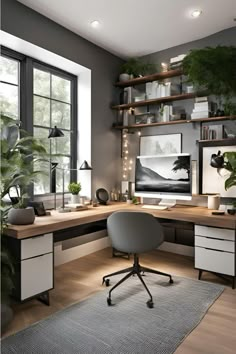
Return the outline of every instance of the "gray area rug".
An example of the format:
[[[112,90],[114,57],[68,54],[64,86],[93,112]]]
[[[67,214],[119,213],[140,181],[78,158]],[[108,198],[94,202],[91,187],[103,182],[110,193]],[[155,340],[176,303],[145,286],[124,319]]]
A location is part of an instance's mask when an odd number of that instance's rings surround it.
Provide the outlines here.
[[[137,277],[132,277],[124,283],[113,292],[112,301],[116,305],[109,307],[106,300],[108,288],[79,303],[73,305],[17,333],[2,340],[2,354],[30,354],[34,353],[53,354],[76,354],[80,353],[133,354],[168,354],[173,353],[186,336],[197,326],[209,308],[224,290],[223,286],[181,277],[173,276],[174,284],[169,284],[167,279],[149,274],[144,278],[153,296],[154,308],[150,309],[145,305],[149,297]],[[113,285],[117,277],[110,280]]]

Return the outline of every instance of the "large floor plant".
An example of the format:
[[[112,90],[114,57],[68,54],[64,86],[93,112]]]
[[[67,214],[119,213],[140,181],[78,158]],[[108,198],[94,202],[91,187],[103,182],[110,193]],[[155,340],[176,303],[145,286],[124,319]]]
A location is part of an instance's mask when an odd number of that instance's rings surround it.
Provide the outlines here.
[[[7,226],[7,220],[9,211],[13,208],[22,208],[26,207],[29,188],[32,183],[36,181],[38,177],[42,172],[34,169],[35,162],[47,159],[47,154],[45,149],[41,142],[20,129],[17,121],[1,114],[0,122],[1,126],[0,140],[1,138],[1,166],[0,170],[1,174],[1,181],[0,185],[1,191],[1,200],[0,204],[1,216],[1,285],[1,301],[7,303],[8,300],[13,288],[14,263],[4,241],[4,231]],[[12,189],[18,190],[17,204],[12,205],[9,198],[9,194]]]

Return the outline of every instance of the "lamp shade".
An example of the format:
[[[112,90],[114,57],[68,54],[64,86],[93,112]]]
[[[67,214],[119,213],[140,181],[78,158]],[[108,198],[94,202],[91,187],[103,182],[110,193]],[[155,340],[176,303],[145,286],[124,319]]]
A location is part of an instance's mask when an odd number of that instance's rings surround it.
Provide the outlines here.
[[[54,128],[52,128],[49,134],[48,138],[50,138],[63,137],[64,135],[64,133],[58,128],[56,127],[58,126],[54,126]]]
[[[85,159],[84,161],[80,167],[79,170],[92,170],[92,168]]]

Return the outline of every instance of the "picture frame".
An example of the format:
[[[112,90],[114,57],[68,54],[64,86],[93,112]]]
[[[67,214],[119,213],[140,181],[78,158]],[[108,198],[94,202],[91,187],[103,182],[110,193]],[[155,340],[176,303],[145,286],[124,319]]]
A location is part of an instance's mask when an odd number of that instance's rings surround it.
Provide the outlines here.
[[[140,156],[162,155],[173,154],[177,154],[182,152],[182,134],[180,133],[175,133],[171,134],[165,134],[150,136],[141,136],[140,139]]]
[[[216,141],[212,140],[211,141],[199,142],[199,194],[220,194],[221,197],[228,198],[236,198],[236,187],[232,187],[226,191],[224,187],[224,183],[228,175],[228,172],[224,170],[221,174],[216,168],[213,168],[210,164],[211,154],[217,154],[220,150],[222,154],[227,151],[236,151],[236,139],[228,139]]]

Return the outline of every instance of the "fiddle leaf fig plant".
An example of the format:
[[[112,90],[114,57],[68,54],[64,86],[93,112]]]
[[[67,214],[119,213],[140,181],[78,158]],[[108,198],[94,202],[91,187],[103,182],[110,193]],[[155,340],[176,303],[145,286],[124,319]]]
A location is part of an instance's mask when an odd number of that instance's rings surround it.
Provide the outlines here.
[[[40,170],[34,170],[35,163],[39,161],[48,161],[48,156],[44,147],[39,140],[29,135],[24,131],[19,129],[19,122],[7,116],[1,114],[0,119],[1,130],[0,135],[1,160],[0,175],[0,184],[1,200],[0,204],[1,220],[1,277],[1,289],[2,301],[6,302],[11,294],[13,287],[14,264],[7,246],[5,243],[4,231],[7,226],[8,213],[12,207],[17,208],[22,208],[26,207],[26,202],[28,195],[28,189],[31,184],[36,181],[38,177],[43,172]],[[18,193],[17,201],[16,205],[12,205],[8,197],[11,189],[15,189]]]
[[[18,192],[18,203],[13,207],[22,208],[26,207],[26,202],[28,195],[29,186],[38,179],[39,175],[44,173],[40,170],[35,170],[35,163],[42,161],[48,161],[47,156],[48,156],[45,148],[38,139],[28,135],[28,133],[19,129],[17,122],[13,119],[3,115],[1,115],[1,131],[0,135],[1,145],[1,167],[0,171],[1,175],[1,206],[5,205],[4,199],[13,188]]]

